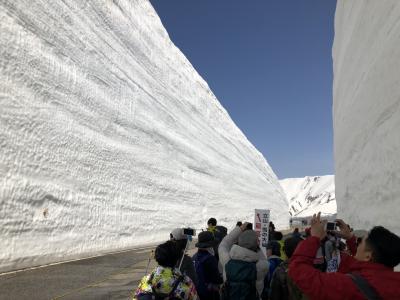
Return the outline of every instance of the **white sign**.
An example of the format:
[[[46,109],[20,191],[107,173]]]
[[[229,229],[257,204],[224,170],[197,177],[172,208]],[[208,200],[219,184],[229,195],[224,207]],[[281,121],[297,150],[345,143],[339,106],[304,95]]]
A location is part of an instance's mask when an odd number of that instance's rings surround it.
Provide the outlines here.
[[[256,232],[259,239],[260,245],[261,248],[265,255],[266,251],[266,247],[268,242],[269,236],[268,238],[269,228],[270,214],[270,210],[264,209],[255,209],[255,220],[254,225],[255,223],[254,229]]]

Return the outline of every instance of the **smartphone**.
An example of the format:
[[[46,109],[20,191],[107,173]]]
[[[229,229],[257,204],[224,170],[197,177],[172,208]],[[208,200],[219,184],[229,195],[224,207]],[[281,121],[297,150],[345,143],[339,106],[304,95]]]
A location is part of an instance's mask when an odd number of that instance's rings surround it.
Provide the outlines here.
[[[196,235],[196,233],[195,229],[188,228],[184,228],[183,230],[183,234],[185,235],[194,236]]]
[[[335,231],[337,226],[337,223],[335,222],[327,222],[326,225],[326,230],[329,231]]]

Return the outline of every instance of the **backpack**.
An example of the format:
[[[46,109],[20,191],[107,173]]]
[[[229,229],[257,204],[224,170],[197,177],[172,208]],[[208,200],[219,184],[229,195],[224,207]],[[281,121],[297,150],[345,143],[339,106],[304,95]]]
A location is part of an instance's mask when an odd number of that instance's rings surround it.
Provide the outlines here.
[[[219,226],[219,225],[215,227],[215,232],[213,232],[214,237],[216,241],[215,246],[213,247],[217,261],[219,261],[219,256],[218,249],[219,245],[223,239],[227,234],[227,228],[223,226]]]
[[[148,283],[151,287],[152,291],[151,294],[144,294],[140,296],[137,297],[137,300],[180,300],[174,296],[174,293],[180,283],[183,281],[184,277],[182,276],[178,277],[175,281],[172,288],[171,292],[167,294],[168,293],[160,293],[155,291],[151,283],[154,277],[154,273],[153,272],[149,278]]]
[[[193,261],[195,268],[195,269],[197,276],[197,284],[196,288],[199,295],[203,295],[204,296],[209,294],[210,292],[209,288],[210,284],[206,279],[206,273],[205,275],[204,265],[205,261],[211,257],[212,256],[209,252],[199,257],[199,253],[196,253],[193,257]]]
[[[281,258],[277,257],[272,257],[274,258],[268,258],[269,265],[268,272],[265,277],[264,280],[264,285],[261,297],[264,300],[264,299],[268,299],[270,291],[270,286],[273,275],[275,270],[283,261]]]
[[[219,225],[214,228],[216,229],[214,235],[214,236],[216,240],[217,240],[219,244],[227,234],[227,228],[223,226],[221,226]]]
[[[256,287],[257,273],[256,262],[246,262],[244,261],[231,259],[225,266],[226,277],[227,279],[223,287],[222,292],[222,300],[259,300],[258,295]]]
[[[308,297],[304,294],[302,292],[288,275],[287,279],[288,295],[288,299],[293,300],[308,300]]]
[[[265,296],[265,294],[263,299],[276,299],[299,300],[307,300],[307,298],[299,289],[288,275],[288,262],[284,261],[276,268],[273,275],[271,280],[269,294]]]

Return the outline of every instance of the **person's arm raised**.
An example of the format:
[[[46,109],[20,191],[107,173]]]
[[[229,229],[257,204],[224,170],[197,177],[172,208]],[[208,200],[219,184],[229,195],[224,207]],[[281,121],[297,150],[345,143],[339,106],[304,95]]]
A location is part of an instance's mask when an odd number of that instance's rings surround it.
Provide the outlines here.
[[[326,234],[324,224],[320,219],[320,214],[313,216],[311,223],[311,234],[312,236],[299,244],[290,260],[288,275],[296,284],[303,293],[312,299],[330,299],[334,300],[339,299],[337,295],[345,295],[351,292],[351,294],[358,293],[350,278],[344,274],[338,273],[324,273],[314,268],[313,263],[316,253],[320,245],[320,239],[325,237]],[[347,299],[345,296],[343,299]]]
[[[336,219],[339,229],[339,231],[336,231],[336,234],[340,237],[346,240],[347,245],[353,255],[355,255],[357,250],[356,239],[354,235],[351,231],[349,226],[341,219]]]
[[[247,227],[247,222],[240,227],[236,227],[226,236],[224,238],[221,242],[218,248],[218,252],[220,260],[221,263],[223,267],[230,259],[229,252],[235,242],[237,242],[239,236],[242,231],[242,227],[246,225]]]
[[[342,238],[346,240],[352,239],[353,235],[348,225],[341,219],[337,219],[335,220],[338,225],[339,229],[340,230],[335,232],[335,233]]]

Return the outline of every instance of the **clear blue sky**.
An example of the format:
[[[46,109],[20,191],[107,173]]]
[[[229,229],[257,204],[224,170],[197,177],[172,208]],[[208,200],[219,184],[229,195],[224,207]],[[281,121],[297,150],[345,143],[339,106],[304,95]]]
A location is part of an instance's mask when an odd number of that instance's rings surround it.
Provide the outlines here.
[[[249,139],[265,157],[279,178],[298,177],[309,175],[333,174],[332,91],[332,58],[331,51],[334,34],[334,16],[336,0],[254,0],[250,1],[228,0],[151,0],[172,40],[182,51],[200,74],[207,82],[218,99],[228,112],[233,120]]]

